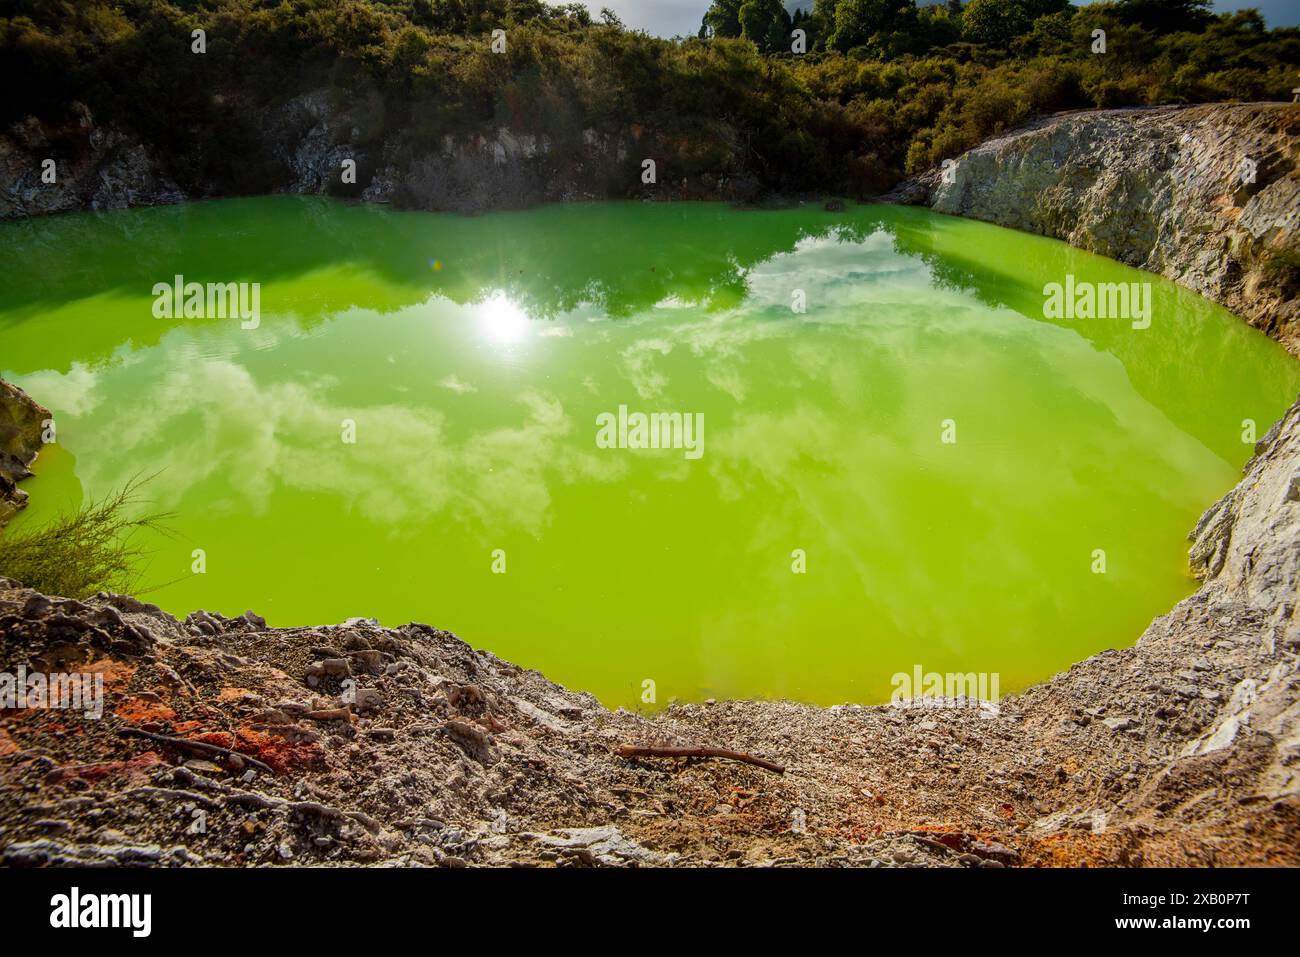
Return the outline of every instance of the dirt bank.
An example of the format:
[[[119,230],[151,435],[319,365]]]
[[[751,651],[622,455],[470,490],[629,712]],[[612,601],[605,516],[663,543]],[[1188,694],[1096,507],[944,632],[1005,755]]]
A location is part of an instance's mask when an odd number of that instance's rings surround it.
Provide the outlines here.
[[[1134,648],[1104,652],[1002,704],[997,716],[966,709],[930,710],[739,701],[677,706],[650,717],[616,711],[422,624],[389,629],[361,619],[330,627],[271,629],[253,613],[232,620],[198,611],[183,622],[132,598],[104,594],[85,602],[54,600],[0,579],[0,668],[102,674],[105,707],[99,720],[60,710],[9,710],[0,721],[0,864],[430,864],[1023,866],[1027,865],[1300,864],[1300,677],[1295,670],[1300,643],[1300,406],[1298,402],[1260,444],[1241,484],[1208,512],[1194,533],[1193,564],[1207,579],[1202,589],[1153,623]],[[618,757],[625,744],[709,745],[745,751],[786,766],[784,775],[730,761]]]

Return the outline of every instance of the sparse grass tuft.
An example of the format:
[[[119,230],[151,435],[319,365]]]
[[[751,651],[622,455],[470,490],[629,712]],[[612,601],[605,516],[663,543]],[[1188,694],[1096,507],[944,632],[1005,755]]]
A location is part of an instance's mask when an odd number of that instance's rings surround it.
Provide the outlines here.
[[[143,481],[133,480],[120,489],[100,500],[89,502],[76,511],[59,517],[43,527],[15,532],[0,529],[0,574],[14,579],[45,594],[69,598],[85,598],[101,590],[129,593],[139,591],[138,564],[146,552],[131,540],[141,528],[168,534],[163,522],[170,516],[160,513],[131,517]]]

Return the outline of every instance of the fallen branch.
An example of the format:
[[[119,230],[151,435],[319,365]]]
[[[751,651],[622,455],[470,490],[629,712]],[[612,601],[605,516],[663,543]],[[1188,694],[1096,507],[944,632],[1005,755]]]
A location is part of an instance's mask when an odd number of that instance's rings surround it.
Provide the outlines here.
[[[183,749],[188,749],[195,753],[221,756],[228,759],[234,758],[252,765],[262,771],[274,775],[274,771],[270,766],[259,760],[241,752],[205,742],[157,734],[134,728],[120,730],[120,735],[140,737],[160,743],[167,744]]]
[[[754,765],[778,774],[784,774],[785,767],[753,756],[747,753],[712,747],[683,747],[620,745],[615,752],[622,757],[699,758],[719,758]]]
[[[307,718],[319,722],[326,722],[340,720],[351,721],[352,717],[352,712],[346,707],[339,708],[309,711],[304,716]]]

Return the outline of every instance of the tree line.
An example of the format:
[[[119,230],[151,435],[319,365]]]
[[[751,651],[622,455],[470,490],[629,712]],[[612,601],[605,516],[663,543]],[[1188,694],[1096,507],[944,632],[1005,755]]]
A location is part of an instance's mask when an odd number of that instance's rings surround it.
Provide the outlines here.
[[[1214,15],[1203,0],[1122,0],[1075,7],[1065,0],[952,0],[920,8],[911,0],[823,0],[791,10],[780,0],[704,0],[699,34],[666,40],[628,29],[610,10],[594,14],[583,4],[509,0],[0,0],[0,124],[13,131],[31,116],[49,123],[69,120],[75,102],[150,143],[182,186],[206,185],[211,192],[258,192],[274,179],[277,162],[255,117],[303,91],[325,89],[359,117],[355,142],[376,148],[398,133],[410,149],[501,126],[547,137],[559,150],[579,148],[587,132],[645,131],[666,155],[664,165],[676,177],[747,178],[757,193],[806,190],[868,195],[1034,116],[1065,109],[1228,100],[1288,99],[1300,80],[1300,29],[1269,29],[1255,10]],[[505,30],[504,52],[491,49],[492,30]],[[191,51],[196,29],[207,38],[203,56]],[[796,29],[804,36],[803,53],[793,49]]]

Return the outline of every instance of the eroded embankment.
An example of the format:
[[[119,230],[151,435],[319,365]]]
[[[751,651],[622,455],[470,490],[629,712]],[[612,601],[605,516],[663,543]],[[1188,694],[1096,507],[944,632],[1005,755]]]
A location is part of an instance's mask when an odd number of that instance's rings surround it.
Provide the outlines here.
[[[1257,103],[1092,111],[1048,117],[984,143],[959,157],[948,171],[933,170],[901,185],[885,198],[1054,237],[1113,259],[1162,274],[1224,305],[1300,357],[1300,104]]]
[[[1104,652],[1003,703],[996,718],[974,712],[742,701],[676,706],[649,717],[614,711],[424,624],[388,629],[363,619],[325,628],[271,629],[253,613],[232,620],[198,611],[182,622],[136,599],[104,594],[84,602],[51,599],[0,578],[0,669],[101,674],[105,705],[100,720],[65,710],[9,710],[0,719],[0,863],[327,864],[390,862],[451,865],[515,863],[772,865],[1300,864],[1300,694],[1297,583],[1300,579],[1300,409],[1298,402],[1260,444],[1242,482],[1199,523],[1191,555],[1206,586],[1153,623],[1134,648]],[[615,750],[628,744],[710,745],[747,751],[785,765],[783,776],[735,762],[621,758]]]

